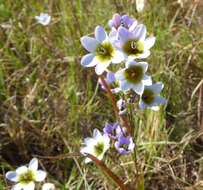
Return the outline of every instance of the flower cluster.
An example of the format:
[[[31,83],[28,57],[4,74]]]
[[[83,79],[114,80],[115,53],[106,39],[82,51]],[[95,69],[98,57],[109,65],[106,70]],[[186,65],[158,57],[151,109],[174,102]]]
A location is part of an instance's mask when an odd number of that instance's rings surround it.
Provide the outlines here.
[[[107,91],[108,93],[107,84],[110,89],[112,94],[123,92],[125,96],[129,90],[133,91],[140,97],[139,104],[138,103],[140,109],[151,109],[155,111],[159,110],[159,106],[166,103],[166,99],[159,95],[163,88],[163,84],[159,82],[152,84],[152,78],[147,74],[148,64],[145,60],[150,54],[150,50],[156,40],[154,36],[148,37],[145,25],[140,23],[135,19],[125,15],[114,14],[112,19],[108,23],[110,30],[108,34],[102,26],[96,26],[94,33],[94,37],[86,36],[81,37],[81,44],[88,52],[81,60],[81,65],[85,67],[94,67],[96,74],[103,77],[98,80],[103,90]],[[106,124],[103,130],[103,135],[99,130],[95,129],[93,134],[93,138],[86,138],[84,142],[86,146],[81,149],[81,153],[91,154],[101,160],[106,151],[110,146],[110,138],[114,142],[114,146],[120,154],[127,154],[133,151],[135,145],[131,136],[129,136],[129,132],[126,132],[126,128],[121,127],[118,122],[114,124]],[[123,115],[128,111],[124,99],[120,99],[116,104],[118,113],[122,119]],[[85,162],[91,161],[88,157]],[[103,82],[107,83],[103,84]]]
[[[109,22],[109,26],[111,29],[109,36],[102,26],[98,26],[95,28],[94,37],[85,36],[81,38],[81,42],[83,46],[89,53],[81,58],[81,65],[85,67],[95,67],[96,74],[101,75],[106,71],[106,81],[108,84],[117,83],[119,87],[112,89],[112,93],[117,93],[122,91],[125,92],[132,90],[140,96],[139,107],[142,109],[149,108],[153,110],[158,110],[159,105],[167,103],[164,97],[158,96],[163,88],[163,83],[158,83],[152,84],[152,80],[150,76],[146,74],[148,67],[148,63],[140,60],[147,58],[150,54],[150,48],[154,45],[155,41],[155,36],[147,37],[147,32],[146,28],[144,24],[140,24],[137,20],[126,15],[114,14],[113,18]],[[115,73],[108,70],[110,65],[119,64],[119,62],[121,67],[124,66],[124,68],[118,69]],[[103,89],[105,90],[105,87],[101,84]]]
[[[85,146],[82,148],[80,152],[85,155],[90,154],[96,157],[100,160],[102,159],[105,153],[110,147],[110,141],[111,139],[114,143],[114,147],[118,152],[119,153],[123,155],[132,152],[135,146],[133,142],[132,137],[126,135],[126,129],[121,127],[118,123],[111,124],[107,123],[106,124],[103,130],[103,133],[98,130],[99,129],[94,129],[92,138],[90,137],[85,138],[84,143]],[[87,157],[84,162],[87,163],[91,162],[91,159]]]

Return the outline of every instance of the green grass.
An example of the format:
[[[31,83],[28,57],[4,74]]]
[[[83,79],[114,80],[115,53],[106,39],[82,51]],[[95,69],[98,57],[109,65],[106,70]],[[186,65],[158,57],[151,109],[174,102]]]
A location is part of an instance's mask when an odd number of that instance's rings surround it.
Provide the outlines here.
[[[99,88],[96,75],[93,69],[84,69],[80,64],[80,59],[85,53],[79,41],[80,37],[87,34],[93,34],[95,26],[101,25],[108,29],[108,21],[115,12],[126,13],[147,25],[148,34],[157,36],[156,45],[152,48],[151,55],[148,60],[149,66],[149,72],[152,76],[154,81],[162,81],[165,85],[163,94],[168,100],[168,104],[158,112],[146,111],[140,111],[136,103],[129,107],[130,114],[129,119],[134,128],[134,136],[137,145],[136,152],[137,163],[135,171],[134,164],[134,155],[119,157],[113,152],[106,156],[104,160],[107,165],[132,188],[151,190],[168,188],[169,190],[190,188],[191,189],[202,189],[198,184],[202,177],[202,166],[203,162],[199,160],[202,156],[202,141],[199,137],[202,114],[201,86],[191,99],[191,95],[203,76],[202,27],[202,2],[197,6],[191,1],[186,2],[182,9],[176,0],[148,0],[142,13],[136,13],[135,1],[111,0],[61,0],[25,1],[21,0],[14,2],[0,0],[0,137],[1,161],[0,189],[8,189],[4,176],[6,171],[28,162],[34,156],[57,156],[65,153],[79,151],[83,139],[91,134],[94,128],[102,129],[106,121],[116,122],[111,103],[105,93]],[[50,159],[40,159],[41,165],[49,173],[47,181],[55,183],[58,189],[82,190],[107,189],[113,189],[117,188],[111,179],[93,164],[85,165],[82,158]],[[52,17],[51,23],[47,28],[35,23],[34,17],[41,12],[48,12]]]

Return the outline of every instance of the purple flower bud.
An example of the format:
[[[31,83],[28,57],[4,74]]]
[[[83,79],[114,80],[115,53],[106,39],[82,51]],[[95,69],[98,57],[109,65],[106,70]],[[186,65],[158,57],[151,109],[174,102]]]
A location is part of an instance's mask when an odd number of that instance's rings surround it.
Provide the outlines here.
[[[126,131],[124,128],[120,128],[122,127],[118,124],[120,123],[116,123],[112,124],[106,123],[106,124],[103,130],[104,134],[108,134],[109,137],[113,139],[117,139],[119,137],[124,135]]]
[[[129,29],[136,20],[132,18],[131,18],[127,15],[122,15],[122,16],[117,13],[115,14],[114,14],[112,18],[109,22],[109,27],[112,28],[118,29],[121,25],[122,26],[128,29]]]
[[[119,136],[116,142],[115,143],[115,147],[118,152],[123,155],[128,154],[132,152],[135,146],[135,144],[133,142],[132,137]]]

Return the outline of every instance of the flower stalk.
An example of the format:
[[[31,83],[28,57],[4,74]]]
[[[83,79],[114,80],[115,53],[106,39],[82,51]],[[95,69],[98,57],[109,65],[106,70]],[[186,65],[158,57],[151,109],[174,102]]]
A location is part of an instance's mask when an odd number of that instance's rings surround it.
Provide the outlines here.
[[[125,115],[119,115],[119,108],[117,106],[116,99],[115,97],[111,91],[110,87],[109,86],[105,80],[103,75],[98,76],[100,77],[102,84],[105,88],[110,99],[112,103],[113,108],[115,113],[116,118],[117,118],[123,122],[123,124],[127,129],[129,134],[132,135],[132,128],[127,119]]]

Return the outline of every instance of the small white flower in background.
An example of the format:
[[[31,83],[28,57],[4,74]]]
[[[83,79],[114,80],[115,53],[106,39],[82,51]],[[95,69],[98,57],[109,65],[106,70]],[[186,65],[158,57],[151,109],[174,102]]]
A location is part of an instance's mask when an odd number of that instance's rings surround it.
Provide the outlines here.
[[[39,16],[35,16],[35,18],[37,21],[39,23],[45,26],[49,24],[51,20],[51,16],[46,13],[40,13],[40,15]]]
[[[45,183],[44,185],[43,183],[42,190],[55,190],[55,185],[51,183]]]
[[[116,49],[115,48],[112,44],[111,40],[108,36],[104,29],[100,26],[95,27],[95,38],[84,36],[80,39],[82,45],[89,53],[81,58],[81,65],[85,67],[94,67],[95,65],[95,71],[97,75],[101,75],[107,68],[111,63],[115,63],[114,64],[122,62],[124,60],[124,56],[122,52]]]
[[[35,188],[35,183],[33,182],[43,182],[46,177],[46,172],[41,170],[38,170],[38,160],[35,158],[33,158],[30,162],[28,166],[22,166],[17,168],[16,171],[10,171],[6,173],[6,178],[12,182],[18,183],[12,187],[12,190],[34,190]]]
[[[162,83],[158,82],[149,86],[145,86],[143,93],[141,96],[139,103],[139,107],[142,109],[146,109],[147,108],[151,109],[155,111],[157,111],[159,110],[159,106],[163,104],[166,104],[166,99],[159,95],[162,90],[164,86]]]
[[[120,83],[120,87],[123,92],[127,91],[131,89],[135,91],[136,93],[140,95],[142,94],[144,89],[144,85],[150,85],[152,84],[151,77],[145,74],[148,68],[148,64],[145,62],[141,62],[129,61],[127,62],[126,63],[126,68],[120,70],[115,73],[115,77]]]
[[[85,153],[90,154],[96,157],[98,158],[96,159],[102,160],[103,157],[106,151],[109,149],[110,145],[110,139],[107,134],[102,134],[98,129],[94,129],[93,133],[93,137],[91,138],[89,137],[84,139],[84,143],[86,146],[82,148],[80,152],[85,155]],[[90,158],[86,158],[85,161],[85,163],[88,163],[92,161]]]
[[[142,12],[144,8],[145,4],[145,0],[136,0],[136,8],[138,12]]]

